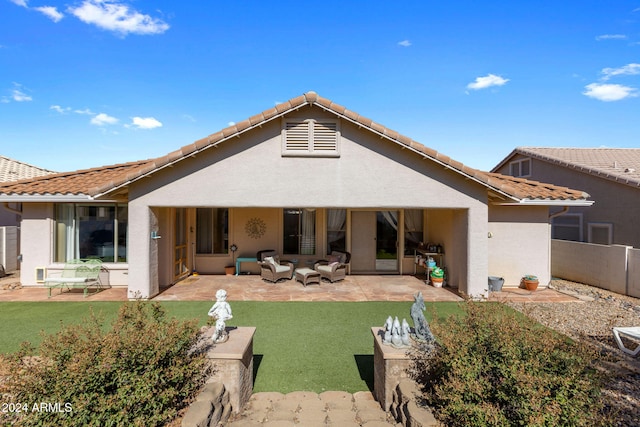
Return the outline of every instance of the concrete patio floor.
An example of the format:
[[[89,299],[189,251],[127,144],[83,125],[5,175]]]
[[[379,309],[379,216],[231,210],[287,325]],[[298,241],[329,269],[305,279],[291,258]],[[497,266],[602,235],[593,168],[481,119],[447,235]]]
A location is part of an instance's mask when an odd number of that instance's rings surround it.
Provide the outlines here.
[[[320,284],[311,284],[306,287],[294,280],[284,280],[275,284],[262,280],[259,275],[226,276],[222,275],[200,275],[189,277],[164,290],[152,300],[161,301],[215,301],[215,292],[219,289],[225,289],[229,296],[229,301],[384,301],[413,301],[413,295],[419,291],[422,292],[425,301],[463,301],[455,288],[436,288],[426,284],[422,279],[408,275],[377,275],[349,276],[344,280],[333,283],[324,281]],[[0,279],[0,301],[127,301],[127,289],[123,287],[107,288],[84,298],[81,290],[77,289],[61,293],[58,289],[53,290],[52,297],[48,299],[48,289],[41,287],[24,287],[17,289],[3,289],[12,283],[19,283],[19,277],[14,274]],[[577,302],[577,298],[546,288],[540,288],[534,292],[516,288],[503,288],[503,292],[493,292],[488,300],[502,302],[510,301],[519,302]]]

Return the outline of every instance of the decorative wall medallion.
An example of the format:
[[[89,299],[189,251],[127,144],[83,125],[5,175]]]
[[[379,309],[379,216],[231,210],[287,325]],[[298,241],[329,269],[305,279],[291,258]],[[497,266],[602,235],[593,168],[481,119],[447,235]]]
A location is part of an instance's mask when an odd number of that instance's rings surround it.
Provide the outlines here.
[[[259,239],[265,234],[266,230],[266,225],[264,221],[259,218],[252,218],[247,221],[245,226],[245,230],[249,237],[255,239]]]

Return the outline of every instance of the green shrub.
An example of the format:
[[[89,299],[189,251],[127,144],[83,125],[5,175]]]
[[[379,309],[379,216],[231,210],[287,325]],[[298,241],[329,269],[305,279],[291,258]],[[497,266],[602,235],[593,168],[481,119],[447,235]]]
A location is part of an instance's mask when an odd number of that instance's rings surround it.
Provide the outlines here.
[[[549,329],[543,327],[519,313],[500,304],[465,302],[464,307],[465,315],[441,320],[434,316],[431,326],[438,343],[433,349],[424,345],[412,353],[412,376],[422,387],[426,404],[433,408],[437,418],[447,426],[589,426],[604,424],[600,397],[601,375],[594,367],[595,351],[582,344],[573,342]]]
[[[105,333],[100,320],[94,314],[82,324],[63,327],[57,334],[44,337],[39,349],[34,355],[32,349],[25,346],[11,357],[11,376],[8,381],[8,391],[14,402],[24,402],[28,405],[19,420],[21,425],[36,426],[159,426],[172,419],[202,384],[207,371],[204,354],[193,350],[198,338],[197,321],[181,321],[168,318],[159,303],[139,302],[123,304],[111,328]],[[32,405],[54,404],[42,411]]]

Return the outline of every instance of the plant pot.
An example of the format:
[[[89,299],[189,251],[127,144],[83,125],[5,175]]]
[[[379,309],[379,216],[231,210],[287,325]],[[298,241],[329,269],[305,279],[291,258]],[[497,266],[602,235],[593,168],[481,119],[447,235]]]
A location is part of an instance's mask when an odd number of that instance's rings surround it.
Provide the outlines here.
[[[500,292],[504,283],[504,278],[493,276],[489,276],[488,279],[488,287],[489,291]]]
[[[225,269],[225,274],[228,276],[235,275],[235,266],[226,266]]]
[[[531,280],[523,279],[524,285],[526,289],[530,291],[534,291],[537,289],[539,282],[538,280]]]
[[[431,277],[431,282],[434,287],[442,287],[444,279],[443,278],[439,278]]]

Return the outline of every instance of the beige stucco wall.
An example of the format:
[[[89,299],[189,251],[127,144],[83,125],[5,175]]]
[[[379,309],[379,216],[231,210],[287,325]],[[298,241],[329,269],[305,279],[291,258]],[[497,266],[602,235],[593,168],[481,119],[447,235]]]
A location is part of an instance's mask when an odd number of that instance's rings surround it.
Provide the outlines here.
[[[595,176],[579,171],[532,158],[530,179],[551,183],[587,192],[595,203],[590,207],[572,207],[569,212],[583,214],[583,240],[587,242],[588,222],[613,223],[613,243],[632,246],[640,248],[640,196],[640,189]],[[498,172],[509,175],[509,165],[507,162]],[[521,159],[526,157],[518,154],[514,159]]]
[[[302,158],[281,156],[280,121],[275,121],[183,161],[176,167],[162,169],[150,179],[139,180],[130,187],[129,226],[130,231],[130,264],[155,269],[157,264],[154,246],[170,252],[171,245],[164,240],[152,242],[149,209],[153,207],[230,207],[237,216],[234,231],[244,226],[244,216],[253,214],[240,208],[260,208],[272,220],[276,217],[266,208],[301,207],[363,208],[367,209],[438,208],[458,209],[450,227],[454,233],[450,243],[444,242],[460,266],[450,272],[463,290],[473,294],[482,293],[486,285],[487,267],[487,223],[486,188],[392,143],[343,121],[342,126],[341,154],[339,158]],[[231,237],[239,247],[238,255],[255,252],[259,242],[246,241],[239,233]],[[130,288],[154,279],[149,273],[136,272],[130,271]],[[321,118],[328,115],[317,108],[306,108],[294,114],[300,116]],[[212,258],[203,262],[203,267],[221,262]],[[279,219],[275,224],[268,224],[268,229],[278,230]],[[158,285],[152,284],[148,291],[152,296]]]
[[[21,250],[22,254],[21,271],[21,283],[24,285],[36,285],[36,281],[35,272],[37,267],[50,267],[52,263],[52,238],[53,236],[51,219],[53,216],[53,204],[23,204],[23,212],[21,224]]]
[[[551,278],[550,255],[550,228],[548,217],[548,208],[544,206],[540,207],[530,206],[501,206],[491,205],[489,209],[489,234],[484,236],[488,243],[489,258],[489,275],[505,278],[505,286],[519,286],[520,280],[524,275],[530,274],[537,275],[541,286],[547,286]]]
[[[42,284],[36,282],[35,272],[37,268],[45,268],[49,271],[61,271],[65,264],[53,262],[54,228],[54,205],[50,203],[24,203],[22,219],[20,226],[20,248],[22,256],[20,279],[23,286],[41,286]],[[102,265],[105,271],[101,276],[102,283],[108,286],[128,286],[128,263],[106,263]]]

